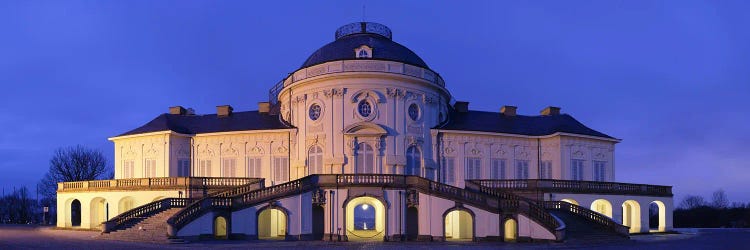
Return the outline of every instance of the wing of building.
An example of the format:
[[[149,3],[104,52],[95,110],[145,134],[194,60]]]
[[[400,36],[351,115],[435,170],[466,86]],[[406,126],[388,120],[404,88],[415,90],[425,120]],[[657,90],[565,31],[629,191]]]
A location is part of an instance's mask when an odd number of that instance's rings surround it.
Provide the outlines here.
[[[626,238],[629,233],[672,230],[672,187],[615,182],[615,146],[621,140],[588,127],[557,107],[543,108],[538,115],[518,115],[514,106],[504,106],[497,112],[470,110],[468,102],[455,101],[442,77],[411,50],[393,41],[390,29],[380,24],[366,22],[347,24],[336,31],[335,40],[312,53],[298,69],[270,88],[268,101],[260,102],[255,111],[235,111],[231,106],[217,106],[216,114],[199,114],[177,105],[139,127],[111,138],[115,154],[115,178],[111,180],[58,183],[58,227],[100,228],[105,233],[100,237],[160,241],[206,237],[305,240],[545,240],[560,241],[573,238],[600,237]],[[148,230],[164,231],[163,237],[146,236]],[[649,208],[656,208],[657,216],[650,216]]]

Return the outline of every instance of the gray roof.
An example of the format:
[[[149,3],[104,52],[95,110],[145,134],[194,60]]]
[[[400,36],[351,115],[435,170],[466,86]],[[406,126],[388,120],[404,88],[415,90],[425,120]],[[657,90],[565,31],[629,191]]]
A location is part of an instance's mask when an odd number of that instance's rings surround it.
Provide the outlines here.
[[[503,113],[479,111],[458,112],[452,111],[448,122],[436,128],[444,130],[471,131],[501,133],[534,136],[540,136],[551,135],[558,132],[599,137],[614,139],[616,138],[587,127],[568,114],[540,116],[526,116],[522,115],[510,116],[503,115]]]
[[[357,60],[354,50],[362,45],[366,45],[373,49],[372,58],[364,58],[370,60],[384,60],[400,62],[429,69],[426,63],[414,52],[402,45],[393,41],[388,38],[378,34],[372,33],[357,33],[341,37],[317,50],[302,64],[301,69],[326,62],[341,60]]]
[[[186,115],[162,114],[144,125],[117,136],[121,136],[162,131],[172,131],[184,134],[194,134],[235,131],[284,129],[292,128],[279,120],[279,115],[270,115],[266,113],[260,113],[257,111],[245,111],[243,112],[233,112],[230,116],[224,117],[219,117],[215,114],[199,115]]]

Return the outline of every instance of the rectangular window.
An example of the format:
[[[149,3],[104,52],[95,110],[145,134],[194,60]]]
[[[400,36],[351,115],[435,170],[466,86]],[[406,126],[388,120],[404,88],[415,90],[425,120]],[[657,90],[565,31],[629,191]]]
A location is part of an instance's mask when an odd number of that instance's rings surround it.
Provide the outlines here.
[[[504,179],[506,178],[506,174],[505,170],[506,166],[506,160],[504,159],[492,159],[492,163],[491,176],[492,179]]]
[[[597,181],[607,181],[606,168],[606,162],[602,161],[594,161],[594,180]]]
[[[205,177],[210,177],[211,175],[211,160],[200,160],[199,165],[199,171],[198,176]]]
[[[481,158],[466,158],[465,175],[465,179],[481,179]]]
[[[144,178],[151,178],[156,177],[156,160],[154,159],[146,159],[144,162],[144,175],[143,173]]]
[[[249,177],[258,178],[262,178],[261,173],[262,175],[261,168],[261,158],[259,157],[248,157],[247,159],[246,176]]]
[[[178,162],[178,176],[181,177],[186,177],[190,176],[190,160],[188,159],[179,159]]]
[[[133,178],[134,176],[134,161],[130,160],[123,162],[123,169],[122,178],[128,179],[129,178]]]
[[[443,171],[442,175],[443,179],[443,182],[447,184],[454,184],[455,180],[455,159],[453,158],[444,158],[443,161]]]
[[[274,160],[273,164],[274,174],[274,180],[275,184],[278,184],[286,182],[289,180],[289,159],[286,157],[275,157]]]
[[[579,159],[573,159],[571,162],[571,179],[574,180],[583,180],[583,176],[584,170],[583,172],[584,165],[584,161]]]
[[[222,177],[236,177],[236,158],[224,158],[222,162]]]
[[[540,179],[552,179],[552,162],[550,161],[542,161],[541,164],[540,175]]]
[[[519,179],[528,179],[529,177],[529,172],[528,167],[529,161],[527,160],[516,160],[516,178]]]

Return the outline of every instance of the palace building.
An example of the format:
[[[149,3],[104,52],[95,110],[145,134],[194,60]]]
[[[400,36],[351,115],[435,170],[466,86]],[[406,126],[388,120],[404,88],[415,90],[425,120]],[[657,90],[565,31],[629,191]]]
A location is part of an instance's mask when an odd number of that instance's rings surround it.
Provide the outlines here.
[[[59,183],[57,197],[57,227],[103,230],[100,238],[160,242],[198,240],[202,238],[348,241],[357,240],[398,241],[407,240],[441,241],[445,240],[562,241],[580,238],[628,239],[628,234],[671,231],[673,201],[671,187],[615,182],[615,146],[621,140],[588,127],[557,107],[546,107],[537,115],[517,114],[515,106],[504,106],[497,112],[470,110],[469,103],[455,100],[441,76],[411,50],[393,41],[390,28],[370,21],[344,25],[335,32],[335,40],[312,53],[298,69],[270,88],[268,101],[258,103],[257,111],[236,111],[230,105],[217,106],[215,114],[199,114],[178,105],[139,127],[108,139],[114,143],[115,179]]]

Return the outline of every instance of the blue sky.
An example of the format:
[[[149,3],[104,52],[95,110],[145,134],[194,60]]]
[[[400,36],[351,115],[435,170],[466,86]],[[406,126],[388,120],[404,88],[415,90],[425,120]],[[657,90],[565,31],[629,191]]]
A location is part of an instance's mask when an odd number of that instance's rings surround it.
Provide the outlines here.
[[[366,2],[366,20],[383,23],[394,31],[394,40],[414,50],[433,69],[441,74],[455,99],[471,101],[470,109],[496,111],[503,105],[516,105],[520,114],[537,114],[543,107],[554,104],[592,128],[624,140],[616,148],[616,181],[673,185],[677,204],[686,193],[709,197],[714,190],[724,188],[732,201],[750,202],[750,153],[747,146],[750,141],[750,17],[745,13],[750,4],[742,1],[610,1],[291,1],[0,1],[0,170],[0,185],[7,191],[18,185],[33,187],[46,171],[54,148],[78,144],[102,150],[112,160],[114,146],[105,139],[140,126],[176,104],[195,108],[198,113],[214,113],[216,105],[230,104],[237,110],[255,110],[257,102],[267,100],[267,89],[300,66],[310,53],[333,39],[335,29],[344,24],[362,20],[362,5]]]

